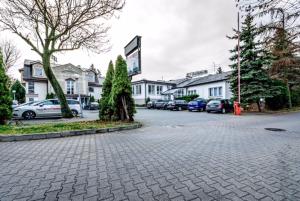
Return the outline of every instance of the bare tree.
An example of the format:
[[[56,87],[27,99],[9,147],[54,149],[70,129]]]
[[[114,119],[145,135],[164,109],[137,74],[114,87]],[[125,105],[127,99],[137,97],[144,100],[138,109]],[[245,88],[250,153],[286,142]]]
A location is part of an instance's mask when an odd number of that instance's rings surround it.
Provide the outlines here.
[[[19,60],[21,55],[20,52],[17,47],[12,41],[8,40],[5,40],[0,42],[0,49],[2,50],[3,56],[3,60],[6,73],[11,67],[15,65],[18,60]]]
[[[125,0],[2,0],[3,2],[0,8],[0,21],[4,30],[9,30],[16,34],[26,42],[35,52],[41,56],[43,66],[45,73],[51,84],[56,94],[60,101],[63,117],[73,117],[64,94],[51,68],[50,59],[53,54],[58,52],[75,50],[81,48],[87,48],[99,52],[104,48],[108,41],[106,35],[109,27],[104,25],[104,20],[110,19],[114,15],[115,11],[121,10],[124,6]]]

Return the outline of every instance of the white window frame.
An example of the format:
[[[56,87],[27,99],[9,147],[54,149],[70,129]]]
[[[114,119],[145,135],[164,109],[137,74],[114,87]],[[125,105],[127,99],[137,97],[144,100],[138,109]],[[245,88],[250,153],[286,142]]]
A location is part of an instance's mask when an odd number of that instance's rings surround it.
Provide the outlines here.
[[[135,94],[140,95],[141,95],[141,85],[136,85],[135,88]]]
[[[73,95],[75,91],[75,81],[71,79],[67,79],[69,80],[66,80],[66,93],[69,95]]]
[[[212,97],[222,97],[223,93],[223,87],[221,86],[217,86],[219,87],[212,87],[208,89],[209,91],[209,96]]]
[[[155,85],[148,85],[148,94],[151,95],[155,95]]]
[[[44,77],[44,71],[42,67],[34,67],[34,77]],[[41,74],[39,74],[38,76],[37,71],[40,70]]]
[[[164,86],[158,85],[157,84],[156,89],[157,95],[161,95],[163,87]]]
[[[35,92],[35,86],[34,81],[29,81],[28,84],[28,94],[34,94]],[[31,88],[33,89],[30,89]]]

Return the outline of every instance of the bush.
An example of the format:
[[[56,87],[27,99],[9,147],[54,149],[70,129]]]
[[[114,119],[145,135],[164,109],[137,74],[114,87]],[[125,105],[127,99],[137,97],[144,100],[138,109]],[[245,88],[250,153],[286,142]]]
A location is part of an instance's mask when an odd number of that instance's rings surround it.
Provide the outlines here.
[[[184,100],[188,102],[193,101],[191,100],[195,100],[194,99],[199,97],[199,95],[195,94],[191,95],[188,95],[176,98],[176,100]]]
[[[46,98],[47,99],[52,99],[56,98],[55,94],[53,93],[47,93]]]

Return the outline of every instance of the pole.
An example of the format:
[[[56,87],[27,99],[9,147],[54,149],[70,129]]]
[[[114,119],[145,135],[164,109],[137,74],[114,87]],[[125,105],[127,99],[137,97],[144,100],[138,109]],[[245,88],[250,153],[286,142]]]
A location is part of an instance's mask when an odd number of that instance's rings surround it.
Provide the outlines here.
[[[238,64],[237,63],[238,73],[238,103],[241,103],[240,84],[240,14],[238,9],[238,20],[237,18],[238,24],[238,56],[237,60]]]

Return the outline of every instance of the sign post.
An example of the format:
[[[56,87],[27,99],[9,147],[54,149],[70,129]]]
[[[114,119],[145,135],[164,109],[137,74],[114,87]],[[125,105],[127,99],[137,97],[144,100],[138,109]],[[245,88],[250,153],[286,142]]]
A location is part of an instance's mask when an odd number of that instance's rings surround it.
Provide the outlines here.
[[[141,36],[135,36],[125,47],[125,52],[128,74],[129,77],[132,78],[132,76],[136,75],[141,73]]]

